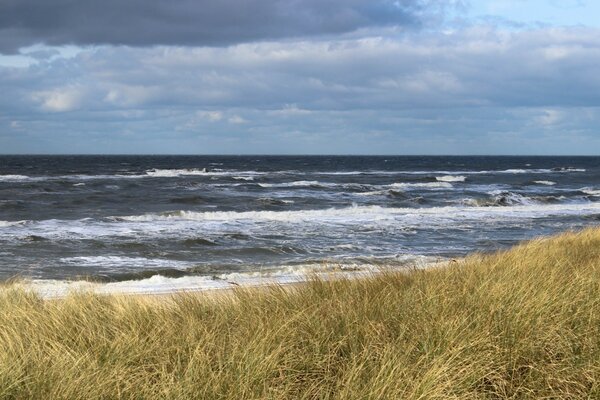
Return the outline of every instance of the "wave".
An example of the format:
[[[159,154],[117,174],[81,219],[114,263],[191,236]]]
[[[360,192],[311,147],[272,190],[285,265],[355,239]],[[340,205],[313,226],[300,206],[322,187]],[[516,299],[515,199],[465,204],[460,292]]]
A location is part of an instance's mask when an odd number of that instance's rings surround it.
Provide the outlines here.
[[[551,186],[556,185],[556,182],[552,181],[544,180],[537,180],[539,181],[534,181],[534,183],[544,185]]]
[[[544,217],[583,216],[600,213],[600,202],[563,202],[558,199],[518,199],[494,200],[495,204],[483,203],[433,207],[383,207],[374,205],[337,208],[301,210],[223,211],[190,211],[184,210],[98,219],[30,221],[26,223],[5,222],[2,228],[3,240],[18,241],[24,236],[33,235],[44,237],[50,240],[97,240],[108,241],[168,239],[181,240],[197,237],[199,232],[211,237],[232,235],[240,233],[252,237],[274,234],[278,235],[292,231],[301,235],[326,234],[343,235],[354,234],[365,227],[374,232],[392,231],[426,227],[430,229],[444,229],[450,226],[470,226],[481,223],[510,224],[520,224],[524,221]]]
[[[495,190],[488,193],[492,196],[488,198],[470,199],[466,199],[462,201],[464,204],[477,207],[495,207],[499,206],[508,207],[518,205],[533,205],[559,203],[567,198],[564,196],[555,196],[551,195],[541,196],[530,196],[508,191]]]
[[[447,189],[454,187],[448,182],[402,182],[385,185],[372,185],[356,183],[339,183],[315,181],[305,181],[297,181],[277,183],[258,183],[258,186],[265,188],[291,188],[295,187],[314,188],[342,188],[357,191],[379,189],[378,192],[382,192],[388,189],[400,189],[409,190],[422,188]],[[356,193],[360,195],[365,193]]]
[[[225,176],[232,177],[239,180],[254,180],[253,176],[265,175],[267,172],[251,171],[230,171],[218,169],[196,168],[191,168],[187,169],[151,169],[146,171],[145,175],[141,175],[140,177],[152,177],[163,178],[189,176]]]
[[[507,191],[494,191],[490,192],[491,198],[465,199],[463,203],[471,206],[478,207],[512,206],[517,205],[528,205],[539,204],[535,200],[530,197]]]
[[[30,290],[46,299],[64,297],[72,293],[91,292],[98,294],[164,294],[185,291],[201,291],[227,289],[238,287],[253,287],[269,285],[282,285],[303,282],[316,275],[325,280],[344,278],[349,279],[368,276],[386,269],[380,261],[367,259],[356,263],[351,260],[332,260],[273,267],[267,270],[251,272],[236,272],[212,275],[189,275],[172,277],[156,274],[148,278],[104,283],[79,280],[75,281],[34,279],[20,284],[26,290]],[[393,262],[394,268],[426,268],[437,264],[444,259],[436,257],[406,254],[395,256]]]
[[[442,176],[437,176],[436,179],[437,181],[444,182],[464,182],[466,179],[466,177],[464,176],[450,175],[446,175]]]
[[[350,224],[363,221],[380,221],[397,219],[409,219],[414,217],[431,216],[454,220],[464,218],[478,218],[493,215],[501,216],[506,215],[511,216],[534,217],[541,214],[555,215],[574,214],[589,212],[597,212],[600,208],[600,203],[535,204],[522,197],[514,196],[513,207],[489,208],[484,210],[466,206],[454,206],[419,208],[389,208],[378,206],[356,206],[344,208],[335,208],[311,210],[277,211],[245,211],[241,212],[225,211],[204,212],[188,211],[176,211],[164,213],[139,215],[139,216],[118,217],[118,221],[133,222],[188,221],[219,221],[230,222],[252,221],[256,222],[269,221],[296,223],[306,222],[337,221]]]
[[[392,197],[405,198],[407,197],[405,193],[403,191],[391,189],[387,189],[389,190],[381,190],[355,193],[355,195],[362,196],[383,196]]]
[[[56,180],[77,180],[81,181],[90,180],[113,179],[173,178],[191,176],[215,176],[230,177],[237,180],[253,181],[255,176],[288,174],[295,175],[377,175],[383,176],[388,175],[436,175],[437,181],[450,182],[462,182],[461,176],[483,174],[487,175],[500,174],[546,174],[580,172],[586,172],[586,169],[573,167],[554,167],[556,168],[536,169],[475,170],[459,170],[455,171],[443,170],[404,170],[390,171],[382,170],[352,171],[291,171],[287,170],[266,172],[249,170],[250,171],[197,168],[169,169],[150,169],[142,173],[124,173],[88,175],[84,174],[51,176],[31,176],[15,174],[0,175],[0,182],[14,182]],[[457,176],[452,179],[448,176]]]
[[[141,174],[140,173],[122,174],[100,174],[94,175],[82,174],[47,176],[8,175],[0,175],[0,182],[4,181],[11,182],[37,181],[58,180],[78,181],[97,180],[124,179],[164,178],[171,178],[189,176],[218,176],[231,177],[238,180],[253,180],[255,176],[264,175],[266,172],[250,171],[237,171],[209,170],[205,168],[199,169],[150,169]]]
[[[329,183],[322,182],[316,181],[292,181],[294,182],[272,183],[258,183],[259,186],[265,188],[277,188],[300,187],[323,187],[321,188],[329,187],[342,186],[341,184]]]
[[[189,238],[184,240],[183,243],[187,246],[218,246],[218,243],[212,240],[201,237],[195,237],[193,238]]]
[[[449,170],[400,170],[392,171],[380,170],[358,171],[324,171],[314,172],[314,174],[323,175],[425,175],[429,174],[440,175],[474,175],[483,174],[487,175],[496,174],[546,174],[557,173],[580,172],[586,172],[586,169],[573,167],[555,167],[553,168],[532,168],[518,169],[514,168],[501,170],[457,170],[453,171]]]
[[[445,189],[453,188],[452,184],[448,182],[427,182],[425,183],[394,183],[388,186],[392,188],[406,189],[407,190],[422,188]]]
[[[256,201],[257,202],[264,205],[274,205],[272,206],[278,205],[282,205],[293,204],[294,202],[293,200],[281,199],[274,198],[268,197],[260,197],[262,198],[257,198]]]
[[[163,268],[185,268],[194,265],[189,262],[150,258],[114,256],[80,256],[78,257],[69,257],[61,258],[59,261],[65,264],[94,268],[99,267],[115,267],[120,268],[124,267],[143,268],[154,268],[158,267]]]
[[[581,189],[580,190],[580,191],[586,194],[593,196],[600,196],[600,189],[590,188],[591,187],[586,187]]]
[[[19,221],[4,221],[0,220],[0,228],[5,227],[6,227],[18,226],[23,225],[30,221],[27,221],[23,220]]]
[[[170,203],[189,204],[202,204],[206,202],[206,200],[204,197],[195,195],[197,196],[187,196],[171,198],[169,201]]]
[[[151,169],[146,171],[146,175],[152,177],[173,177],[186,176],[203,175],[207,175],[209,171],[205,168],[200,169]]]
[[[18,181],[29,180],[32,178],[31,177],[24,175],[0,175],[0,181]]]

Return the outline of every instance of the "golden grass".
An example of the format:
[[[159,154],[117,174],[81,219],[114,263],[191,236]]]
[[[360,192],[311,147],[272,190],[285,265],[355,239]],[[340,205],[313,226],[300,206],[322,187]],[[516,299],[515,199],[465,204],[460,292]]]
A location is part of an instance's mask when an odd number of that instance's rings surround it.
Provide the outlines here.
[[[386,273],[366,279],[329,281],[315,280],[292,289],[236,290],[231,296],[175,295],[168,300],[144,297],[77,295],[61,300],[45,301],[17,289],[6,289],[0,293],[0,398],[55,398],[294,399],[443,399],[600,398],[600,230],[590,230],[532,241],[505,252],[487,256],[477,255],[447,267],[407,273]]]

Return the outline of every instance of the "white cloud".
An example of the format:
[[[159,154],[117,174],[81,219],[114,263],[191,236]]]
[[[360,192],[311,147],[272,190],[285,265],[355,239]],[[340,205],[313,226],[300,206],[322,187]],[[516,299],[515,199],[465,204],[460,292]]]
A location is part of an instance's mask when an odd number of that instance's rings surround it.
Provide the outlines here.
[[[238,115],[234,115],[229,118],[228,117],[228,122],[232,124],[243,124],[248,122],[247,120]]]
[[[223,119],[223,113],[220,111],[199,111],[195,113],[197,114],[196,115],[203,119],[207,120],[211,122],[215,122],[219,121]]]
[[[52,112],[64,112],[76,110],[82,106],[84,96],[82,91],[83,90],[77,87],[65,87],[52,90],[36,92],[32,93],[32,99],[39,104],[42,110]]]
[[[538,124],[546,127],[555,125],[561,122],[565,116],[564,112],[560,110],[552,109],[545,109],[541,111],[541,115],[537,116],[535,120]]]

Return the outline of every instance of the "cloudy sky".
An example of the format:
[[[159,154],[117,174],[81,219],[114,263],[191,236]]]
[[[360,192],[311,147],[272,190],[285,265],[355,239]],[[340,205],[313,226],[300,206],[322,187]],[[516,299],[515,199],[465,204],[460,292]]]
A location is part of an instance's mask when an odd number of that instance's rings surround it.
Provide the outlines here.
[[[0,153],[339,154],[600,154],[600,2],[593,0],[115,0],[0,0]]]

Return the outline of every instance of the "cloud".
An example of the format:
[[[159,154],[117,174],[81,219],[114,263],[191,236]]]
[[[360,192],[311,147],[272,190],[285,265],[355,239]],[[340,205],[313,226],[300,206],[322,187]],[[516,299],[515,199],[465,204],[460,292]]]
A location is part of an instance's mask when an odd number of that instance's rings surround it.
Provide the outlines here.
[[[450,33],[418,35],[408,38],[367,37],[358,39],[259,43],[238,45],[224,48],[191,48],[178,47],[136,48],[108,47],[81,54],[71,59],[42,63],[26,69],[12,69],[0,79],[1,85],[16,92],[10,103],[21,97],[23,107],[38,106],[47,111],[67,111],[79,108],[107,110],[146,108],[167,108],[211,111],[232,108],[249,108],[277,110],[282,114],[303,114],[315,110],[454,108],[491,106],[508,107],[600,106],[600,79],[596,73],[600,58],[600,30],[575,28],[512,32],[497,31],[483,26]],[[204,117],[213,121],[219,119],[210,113]]]
[[[379,30],[355,38],[249,43],[217,48],[165,46],[148,48],[104,47],[82,51],[72,57],[43,59],[25,68],[1,68],[0,138],[10,134],[10,121],[22,121],[19,136],[0,144],[5,153],[36,145],[49,151],[79,144],[70,151],[109,152],[116,147],[124,152],[204,152],[245,153],[252,152],[465,153],[526,153],[589,152],[600,141],[596,128],[600,122],[600,79],[596,71],[600,61],[600,30],[589,28],[547,28],[523,31],[506,31],[484,25],[447,32],[423,32],[383,36]]]
[[[61,112],[72,111],[79,108],[81,106],[84,95],[82,89],[75,87],[65,87],[63,88],[59,88],[48,91],[33,92],[31,96],[33,101],[39,103],[42,110],[52,112]]]
[[[440,15],[449,7],[454,7],[456,0],[224,0],[215,1],[177,0],[172,1],[122,0],[108,0],[100,2],[93,0],[55,0],[5,0],[0,3],[0,53],[15,53],[19,48],[38,43],[50,45],[99,45],[104,44],[138,46],[169,45],[200,46],[222,46],[259,40],[271,40],[345,33],[368,27],[397,26],[411,27],[420,26],[430,19]]]
[[[247,120],[242,117],[238,115],[234,115],[228,119],[228,122],[232,124],[244,124],[248,122]]]

